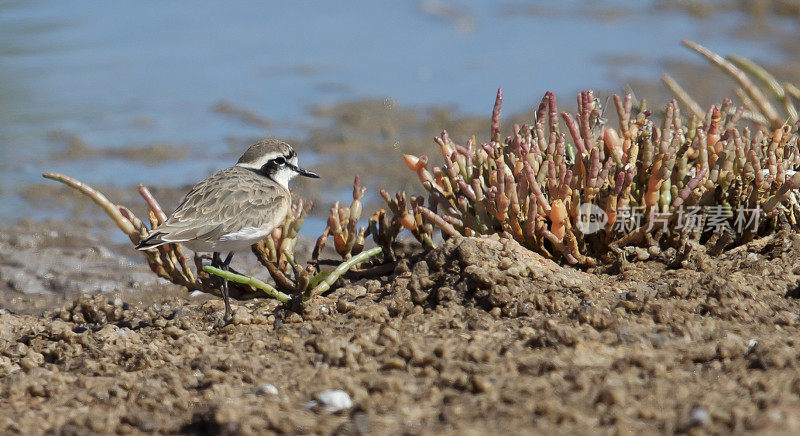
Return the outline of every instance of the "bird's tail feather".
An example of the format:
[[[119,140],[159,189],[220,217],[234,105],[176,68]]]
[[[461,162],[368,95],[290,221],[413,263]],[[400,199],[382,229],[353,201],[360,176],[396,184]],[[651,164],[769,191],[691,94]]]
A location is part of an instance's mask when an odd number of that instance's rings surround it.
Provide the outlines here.
[[[161,238],[167,234],[160,232],[156,232],[148,236],[137,245],[134,249],[141,250],[146,250],[160,246],[169,243],[169,241],[165,241]]]

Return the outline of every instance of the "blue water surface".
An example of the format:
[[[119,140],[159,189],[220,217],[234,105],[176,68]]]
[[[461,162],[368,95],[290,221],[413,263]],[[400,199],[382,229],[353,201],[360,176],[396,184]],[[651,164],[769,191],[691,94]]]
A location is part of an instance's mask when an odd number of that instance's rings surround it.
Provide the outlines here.
[[[715,15],[711,20],[698,20],[678,11],[656,10],[654,1],[538,1],[522,2],[425,0],[421,1],[245,1],[213,2],[90,0],[84,1],[8,1],[0,3],[0,205],[0,220],[7,222],[26,216],[49,217],[56,212],[36,209],[17,195],[24,186],[40,182],[42,170],[63,171],[102,186],[124,186],[170,173],[163,185],[177,186],[194,181],[211,171],[228,165],[231,157],[225,138],[273,135],[300,137],[316,122],[310,108],[369,97],[391,98],[402,106],[446,105],[464,114],[488,114],[498,86],[504,87],[506,112],[528,110],[547,89],[569,97],[583,87],[620,90],[620,78],[656,78],[662,73],[664,62],[673,59],[699,60],[679,45],[683,37],[698,41],[717,51],[776,61],[780,54],[752,41],[729,36],[746,19],[733,13]],[[119,148],[162,142],[189,147],[190,159],[151,165],[118,159],[93,159],[51,162],[51,151],[65,147],[63,141],[48,140],[54,132],[76,133],[92,147]],[[215,112],[212,107],[222,100],[253,110],[274,122],[270,128],[260,128]]]

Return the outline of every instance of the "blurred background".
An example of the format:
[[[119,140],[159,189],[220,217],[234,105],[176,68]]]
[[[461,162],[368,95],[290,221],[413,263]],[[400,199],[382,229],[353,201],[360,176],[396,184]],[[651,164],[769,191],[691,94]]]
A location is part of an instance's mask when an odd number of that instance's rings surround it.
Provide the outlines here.
[[[99,211],[66,189],[40,178],[43,171],[59,171],[96,185],[117,203],[139,204],[134,187],[140,182],[152,186],[167,210],[173,208],[188,185],[233,162],[249,144],[265,136],[280,136],[298,145],[301,162],[324,175],[324,183],[298,183],[298,193],[316,202],[315,212],[323,214],[335,199],[347,200],[353,174],[362,174],[369,188],[403,189],[410,176],[400,162],[401,152],[433,152],[431,138],[445,127],[460,141],[474,133],[486,135],[496,88],[504,88],[504,120],[527,120],[544,92],[554,90],[565,110],[571,106],[577,90],[592,88],[604,96],[628,88],[657,105],[669,96],[658,82],[661,74],[669,71],[705,106],[732,92],[732,85],[679,43],[683,39],[694,40],[719,53],[743,55],[765,65],[779,77],[797,81],[798,39],[800,1],[669,1],[647,0],[581,1],[422,1],[280,2],[243,1],[208,4],[177,2],[90,1],[78,2],[2,1],[0,10],[0,221],[10,224],[21,219],[98,220]],[[307,232],[315,235],[322,227],[322,219],[310,220]]]

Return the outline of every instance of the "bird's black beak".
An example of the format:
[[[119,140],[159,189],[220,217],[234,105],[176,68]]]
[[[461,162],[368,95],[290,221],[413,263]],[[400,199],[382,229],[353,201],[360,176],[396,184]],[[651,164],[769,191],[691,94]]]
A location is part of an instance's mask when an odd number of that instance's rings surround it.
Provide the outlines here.
[[[319,175],[315,173],[297,166],[294,166],[294,169],[299,175],[312,178],[319,178]]]

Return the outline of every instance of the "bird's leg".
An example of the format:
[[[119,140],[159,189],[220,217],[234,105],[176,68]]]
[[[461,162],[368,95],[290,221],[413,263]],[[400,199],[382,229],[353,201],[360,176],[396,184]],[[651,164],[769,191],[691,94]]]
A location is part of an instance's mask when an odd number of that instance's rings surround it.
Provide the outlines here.
[[[226,322],[231,319],[231,309],[229,299],[228,281],[221,277],[220,288],[225,305],[224,321]],[[227,271],[229,268],[233,253],[229,253],[224,262],[222,261],[219,253],[214,251],[212,259],[212,266],[216,267],[225,271]]]
[[[226,279],[224,288],[226,293],[224,294],[225,300],[226,312],[225,317],[227,321],[231,319],[232,312],[230,304],[230,300],[228,290],[228,283]],[[229,271],[229,267],[233,256],[233,252],[229,252],[225,259],[222,263],[222,269],[225,271]]]

